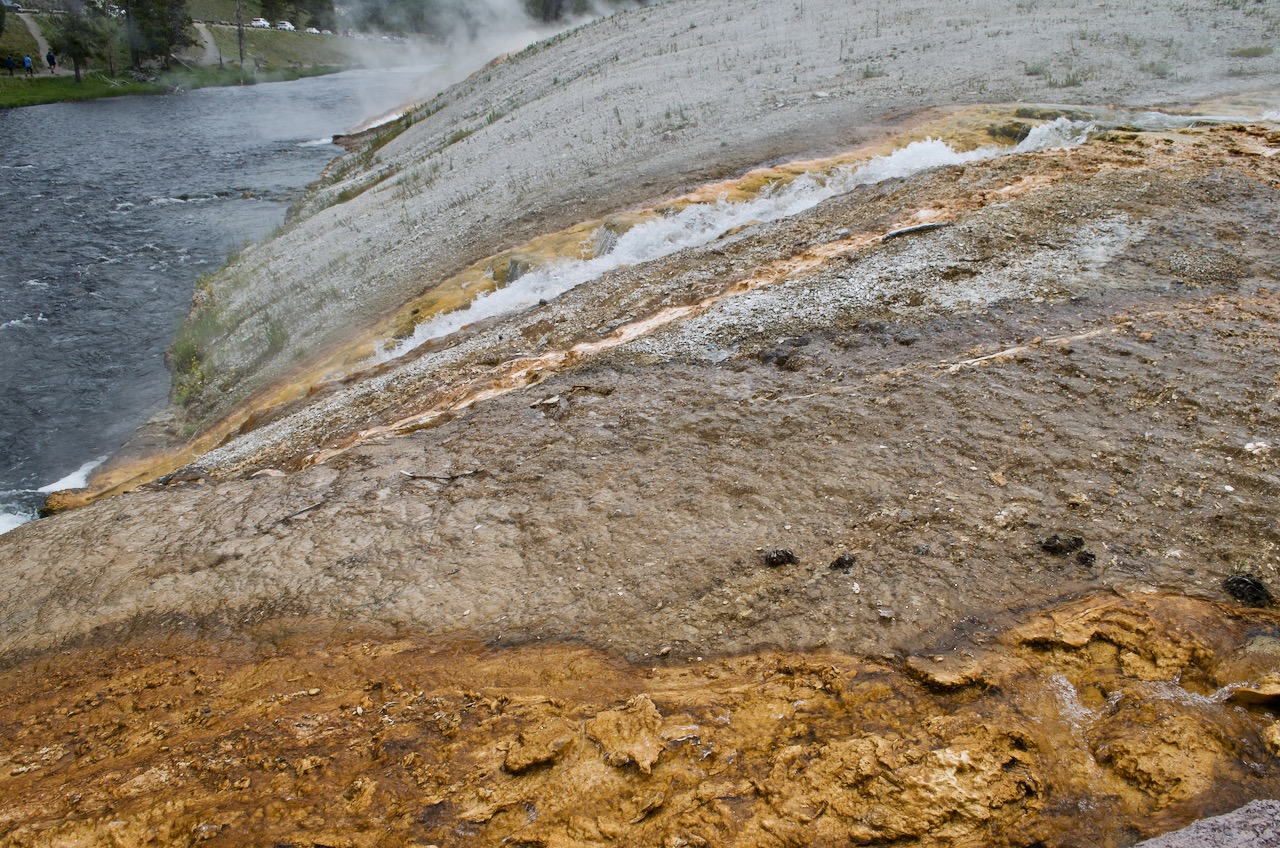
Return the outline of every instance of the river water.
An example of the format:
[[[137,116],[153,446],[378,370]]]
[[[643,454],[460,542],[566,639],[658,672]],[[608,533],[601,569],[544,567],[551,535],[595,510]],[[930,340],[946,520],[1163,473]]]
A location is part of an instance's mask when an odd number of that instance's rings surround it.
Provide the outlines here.
[[[0,111],[0,406],[0,533],[34,516],[43,496],[38,490],[72,482],[90,464],[118,448],[146,418],[164,405],[170,382],[162,357],[189,305],[195,279],[218,268],[235,249],[263,237],[282,222],[288,203],[339,151],[328,139],[402,103],[436,92],[428,68],[352,72],[285,83],[213,89],[163,96],[122,98]]]

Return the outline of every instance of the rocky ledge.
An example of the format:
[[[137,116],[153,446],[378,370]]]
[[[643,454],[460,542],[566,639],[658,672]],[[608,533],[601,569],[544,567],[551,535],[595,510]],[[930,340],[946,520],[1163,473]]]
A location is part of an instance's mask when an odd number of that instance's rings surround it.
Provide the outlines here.
[[[966,631],[916,654],[865,660],[836,651],[764,651],[727,658],[656,656],[637,666],[581,644],[533,644],[498,650],[410,631],[280,621],[213,632],[170,626],[161,634],[44,658],[0,672],[0,727],[9,743],[0,758],[1,825],[8,845],[114,844],[588,846],[837,845],[909,842],[927,846],[1076,845],[1117,846],[1280,791],[1280,725],[1273,722],[1280,688],[1246,692],[1241,683],[1269,673],[1280,657],[1280,620],[1275,613],[1173,597],[1102,594]]]

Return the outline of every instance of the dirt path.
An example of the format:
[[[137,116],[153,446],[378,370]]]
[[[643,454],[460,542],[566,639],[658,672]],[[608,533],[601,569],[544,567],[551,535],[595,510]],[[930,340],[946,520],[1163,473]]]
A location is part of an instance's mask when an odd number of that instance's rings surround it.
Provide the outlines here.
[[[39,25],[29,13],[22,13],[18,15],[32,36],[37,41],[38,55],[31,56],[37,73],[49,74],[49,70],[44,57],[50,52],[50,46],[43,34]],[[59,64],[53,74],[60,76],[73,74],[73,70]]]
[[[203,23],[195,22],[194,26],[199,36],[203,49],[203,55],[196,60],[198,64],[209,66],[219,64],[221,57],[220,51],[207,25]]]

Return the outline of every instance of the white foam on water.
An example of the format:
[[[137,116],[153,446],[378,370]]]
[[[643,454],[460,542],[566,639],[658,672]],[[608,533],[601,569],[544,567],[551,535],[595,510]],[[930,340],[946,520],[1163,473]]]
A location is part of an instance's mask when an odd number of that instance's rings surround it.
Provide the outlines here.
[[[8,532],[32,520],[36,517],[33,513],[21,512],[0,511],[0,535]]]
[[[332,137],[325,137],[327,138],[316,139],[299,142],[297,146],[304,148],[330,146],[334,144]]]
[[[160,207],[176,205],[199,204],[210,202],[218,200],[218,197],[214,195],[190,195],[178,197],[157,197],[150,200],[148,205],[154,207]]]
[[[1050,677],[1050,690],[1057,702],[1060,715],[1069,722],[1075,732],[1080,733],[1087,729],[1096,719],[1096,714],[1084,706],[1074,685],[1064,675],[1056,674]]]
[[[563,260],[535,269],[505,287],[477,297],[467,307],[423,321],[409,338],[386,347],[376,357],[380,363],[396,359],[430,340],[444,337],[480,320],[516,312],[551,299],[617,268],[657,260],[683,249],[704,246],[737,227],[755,223],[765,223],[795,216],[826,200],[864,186],[915,174],[929,169],[991,159],[1006,155],[1073,146],[1084,141],[1094,124],[1060,119],[1034,127],[1026,138],[1013,148],[990,146],[962,152],[937,139],[917,140],[890,154],[873,158],[861,165],[836,168],[829,173],[805,174],[778,189],[764,191],[751,200],[740,202],[719,201],[689,205],[678,213],[641,223],[617,238],[615,247],[607,254],[584,260]]]
[[[108,456],[103,456],[87,462],[75,471],[63,478],[36,490],[37,492],[46,494],[66,489],[82,488],[87,486],[89,474],[106,460]]]
[[[1145,684],[1148,691],[1155,697],[1184,706],[1206,708],[1215,706],[1226,702],[1237,689],[1244,688],[1244,684],[1233,684],[1223,687],[1208,695],[1203,695],[1186,690],[1175,681],[1152,681]]]
[[[19,319],[12,319],[4,322],[0,322],[0,330],[20,328],[28,328],[40,323],[44,323],[48,321],[42,312],[33,317],[29,314],[24,315],[24,317]]]

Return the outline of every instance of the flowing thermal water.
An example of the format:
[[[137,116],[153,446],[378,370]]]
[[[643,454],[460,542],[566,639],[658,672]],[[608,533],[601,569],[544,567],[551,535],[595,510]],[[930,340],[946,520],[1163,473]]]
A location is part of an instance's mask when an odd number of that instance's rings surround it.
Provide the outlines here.
[[[1083,142],[1094,125],[1061,118],[1034,128],[1026,138],[1013,148],[990,146],[962,152],[937,139],[917,140],[890,154],[873,158],[860,165],[839,167],[828,173],[803,175],[779,189],[764,191],[750,201],[693,204],[674,215],[641,223],[617,238],[616,245],[606,254],[587,259],[564,259],[529,272],[508,286],[477,297],[466,308],[439,315],[419,324],[411,336],[384,349],[378,356],[379,363],[396,359],[430,340],[443,337],[479,320],[517,312],[558,296],[618,268],[657,260],[684,249],[702,246],[739,227],[756,222],[764,223],[795,216],[826,200],[864,186],[911,175],[934,168],[991,159],[1001,156],[1069,146]]]

